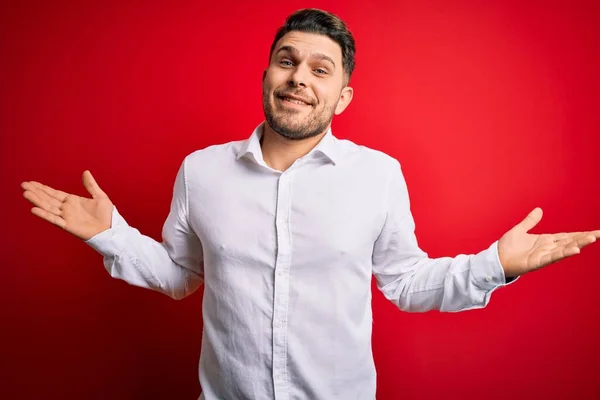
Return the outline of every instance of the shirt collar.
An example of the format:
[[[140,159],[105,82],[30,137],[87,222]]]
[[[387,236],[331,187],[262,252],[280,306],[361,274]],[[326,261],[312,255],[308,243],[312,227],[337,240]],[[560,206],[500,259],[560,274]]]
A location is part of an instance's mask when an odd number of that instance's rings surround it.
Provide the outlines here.
[[[256,163],[263,164],[264,162],[260,142],[262,135],[265,122],[264,120],[259,126],[257,126],[249,138],[244,141],[237,155],[238,160],[245,156],[251,156]],[[321,140],[307,155],[317,154],[321,154],[327,158],[335,166],[339,160],[338,156],[339,154],[336,143],[337,139],[334,137],[330,126]]]

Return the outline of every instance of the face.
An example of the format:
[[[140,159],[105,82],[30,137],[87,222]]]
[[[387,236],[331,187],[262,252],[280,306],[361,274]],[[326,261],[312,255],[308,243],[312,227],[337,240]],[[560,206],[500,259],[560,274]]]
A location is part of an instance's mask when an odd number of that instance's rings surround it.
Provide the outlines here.
[[[298,140],[313,137],[325,132],[328,128],[334,115],[341,114],[352,99],[353,89],[345,85],[341,47],[327,36],[293,31],[283,36],[275,46],[269,65],[263,76],[263,106],[267,122],[274,131],[287,139]]]

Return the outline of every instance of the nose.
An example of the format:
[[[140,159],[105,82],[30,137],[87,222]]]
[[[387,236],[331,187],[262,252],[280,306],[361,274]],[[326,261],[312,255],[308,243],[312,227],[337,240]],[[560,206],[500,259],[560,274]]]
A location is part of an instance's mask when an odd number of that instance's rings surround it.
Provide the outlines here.
[[[288,80],[288,85],[295,87],[306,87],[307,85],[308,75],[306,74],[310,73],[307,68],[302,65],[298,65],[293,71]]]

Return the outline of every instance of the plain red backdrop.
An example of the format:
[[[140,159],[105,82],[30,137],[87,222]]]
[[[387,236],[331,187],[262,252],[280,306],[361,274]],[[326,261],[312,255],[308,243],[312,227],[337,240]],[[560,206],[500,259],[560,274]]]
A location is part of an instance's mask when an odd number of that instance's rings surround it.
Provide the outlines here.
[[[261,76],[276,27],[295,9],[313,6],[333,11],[347,21],[357,41],[357,68],[352,82],[356,96],[347,111],[333,121],[335,135],[384,151],[400,160],[408,183],[420,246],[433,257],[480,252],[539,205],[546,216],[533,233],[600,229],[598,164],[600,116],[600,2],[497,1],[289,1],[285,2],[203,1],[15,2],[3,5],[0,14],[0,160],[2,216],[2,288],[0,292],[0,397],[4,399],[195,399],[199,393],[197,370],[201,333],[201,291],[179,302],[111,279],[103,268],[100,256],[75,238],[31,215],[19,185],[22,180],[38,180],[67,191],[84,194],[79,177],[89,168],[131,225],[159,240],[178,166],[185,155],[212,144],[246,138],[262,119]],[[599,290],[600,245],[595,244],[577,256],[521,278],[516,284],[497,291],[487,309],[453,314],[400,312],[375,289],[373,347],[378,373],[378,399],[411,399],[600,398]]]

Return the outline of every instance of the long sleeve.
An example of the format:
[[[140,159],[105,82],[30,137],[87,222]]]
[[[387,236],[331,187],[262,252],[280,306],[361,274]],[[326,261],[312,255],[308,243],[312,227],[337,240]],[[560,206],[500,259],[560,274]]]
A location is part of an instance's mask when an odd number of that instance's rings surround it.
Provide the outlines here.
[[[378,287],[386,297],[397,305],[400,309],[411,312],[420,312],[435,310],[454,312],[486,307],[494,290],[507,284],[505,279],[504,272],[499,260],[496,240],[488,249],[474,255],[459,255],[453,258],[447,257],[432,259],[418,246],[414,231],[415,225],[411,212],[408,191],[399,163],[395,160],[395,165],[390,174],[387,188],[386,203],[386,219],[383,229],[374,246],[373,259],[373,271]]]
[[[203,252],[201,242],[188,223],[189,206],[186,177],[186,161],[184,160],[176,176],[170,210],[162,230],[162,243],[142,234],[128,224],[115,207],[113,210],[111,228],[100,233],[85,242],[100,253],[103,257],[104,266],[112,277],[124,280],[129,284],[162,292],[175,299],[180,299],[194,292],[203,282]]]

